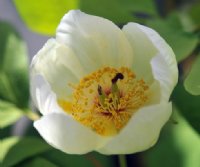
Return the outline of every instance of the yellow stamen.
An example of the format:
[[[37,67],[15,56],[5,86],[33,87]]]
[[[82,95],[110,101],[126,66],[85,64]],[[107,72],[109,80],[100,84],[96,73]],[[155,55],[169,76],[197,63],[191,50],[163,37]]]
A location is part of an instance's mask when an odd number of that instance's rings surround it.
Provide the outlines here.
[[[127,123],[133,114],[135,112],[142,106],[143,106],[148,99],[148,87],[143,79],[139,80],[136,79],[136,75],[129,69],[125,67],[122,67],[118,69],[109,67],[105,67],[90,74],[82,79],[79,84],[74,87],[73,98],[71,102],[60,99],[59,98],[58,103],[67,113],[72,115],[76,120],[89,127],[97,133],[101,135],[108,136],[114,135],[118,133]]]

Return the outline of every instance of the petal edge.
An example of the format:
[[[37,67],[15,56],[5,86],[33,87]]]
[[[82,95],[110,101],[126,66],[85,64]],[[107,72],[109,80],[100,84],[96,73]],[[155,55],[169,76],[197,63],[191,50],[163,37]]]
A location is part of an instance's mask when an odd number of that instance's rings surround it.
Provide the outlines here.
[[[98,135],[88,128],[82,125],[76,121],[64,114],[60,113],[53,113],[43,116],[41,119],[34,122],[34,126],[38,131],[43,138],[51,145],[60,150],[61,150],[66,153],[73,154],[84,154],[104,145],[106,143],[111,139],[107,138],[104,138]]]

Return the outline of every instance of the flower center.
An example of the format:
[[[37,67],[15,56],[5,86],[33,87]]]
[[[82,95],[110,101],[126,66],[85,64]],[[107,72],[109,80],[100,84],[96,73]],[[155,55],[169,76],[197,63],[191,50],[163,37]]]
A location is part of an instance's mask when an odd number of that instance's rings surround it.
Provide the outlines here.
[[[108,136],[114,135],[118,133],[127,123],[133,114],[135,112],[142,106],[144,105],[148,98],[148,87],[143,79],[138,80],[135,75],[129,68],[123,67],[118,69],[109,67],[105,67],[84,77],[77,86],[74,87],[73,98],[72,103],[62,99],[58,99],[58,104],[69,114],[73,116],[76,120],[89,127],[97,133],[101,135]]]

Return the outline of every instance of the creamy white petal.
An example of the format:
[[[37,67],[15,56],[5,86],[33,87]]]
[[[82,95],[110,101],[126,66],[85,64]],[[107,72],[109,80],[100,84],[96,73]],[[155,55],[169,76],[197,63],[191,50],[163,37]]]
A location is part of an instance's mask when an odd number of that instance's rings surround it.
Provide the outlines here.
[[[161,99],[161,95],[160,84],[156,79],[149,87],[148,96],[149,97],[146,103],[145,102],[145,106],[153,105],[155,104],[159,104],[161,100],[159,99]]]
[[[73,154],[84,154],[104,145],[111,139],[104,137],[100,136],[88,128],[82,125],[76,121],[69,117],[64,114],[53,113],[44,116],[39,120],[34,122],[34,126],[38,131],[43,138],[51,145],[56,148],[61,150],[66,153]]]
[[[125,128],[115,137],[103,147],[99,149],[96,150],[99,152],[105,154],[128,154],[142,151],[147,149],[154,145],[157,140],[159,136],[160,131],[163,126],[169,118],[171,114],[172,110],[172,104],[170,103],[164,103],[158,105],[146,107],[142,108],[134,114],[129,122]]]
[[[165,42],[163,38],[161,38],[159,34],[153,30],[147,27],[140,25],[136,23],[130,23],[125,26],[124,26],[123,30],[129,40],[134,51],[135,61],[133,67],[135,69],[136,73],[150,81],[152,80],[152,74],[153,72],[153,77],[159,81],[160,82],[163,100],[168,100],[171,93],[173,89],[177,82],[178,76],[178,72],[176,60],[175,56],[172,50],[169,45]],[[157,56],[156,58],[154,57]]]
[[[178,68],[176,58],[174,53],[170,46],[166,43],[166,41],[156,32],[154,30],[147,27],[143,26],[140,25],[140,27],[145,34],[148,35],[149,38],[155,46],[159,51],[159,54],[155,57],[152,59],[151,63],[154,76],[158,81],[160,81],[161,86],[162,90],[162,98],[161,98],[163,101],[169,99],[170,96],[174,88],[178,81]]]
[[[167,62],[160,56],[155,56],[152,60],[151,62],[152,66],[153,73],[156,80],[158,80],[160,82],[161,90],[161,94],[160,101],[166,102],[167,101],[168,101],[171,94],[176,84],[177,80],[172,78],[172,72],[168,66]]]
[[[133,57],[132,51],[130,45],[125,36],[119,28],[109,20],[95,16],[89,15],[82,12],[78,10],[74,10],[68,12],[62,19],[60,24],[57,29],[56,39],[57,41],[66,45],[73,49],[74,53],[75,53],[84,68],[89,73],[104,66],[110,66],[114,67],[125,66],[131,66]]]
[[[150,62],[153,56],[154,57],[158,52],[158,51],[152,43],[144,33],[138,28],[136,23],[130,23],[126,25],[125,25],[122,30],[126,36],[128,40],[131,45],[134,55],[133,69],[137,76],[137,77],[142,78],[144,78],[147,83],[151,83],[153,80],[152,70],[151,67]]]
[[[31,67],[31,75],[33,76],[37,74],[42,74],[58,97],[63,98],[68,98],[71,94],[73,90],[69,85],[70,84],[75,84],[79,82],[80,78],[86,74],[79,61],[73,52],[70,48],[64,45],[59,43],[54,39],[51,39],[47,41],[47,42],[41,50],[37,53],[32,62]]]
[[[42,75],[33,75],[35,76],[31,76],[31,86],[30,84],[31,90],[31,95],[34,103],[39,110],[43,115],[47,114],[51,112],[63,112],[57,104],[56,100],[56,96],[55,93],[53,93],[50,86],[47,82]]]

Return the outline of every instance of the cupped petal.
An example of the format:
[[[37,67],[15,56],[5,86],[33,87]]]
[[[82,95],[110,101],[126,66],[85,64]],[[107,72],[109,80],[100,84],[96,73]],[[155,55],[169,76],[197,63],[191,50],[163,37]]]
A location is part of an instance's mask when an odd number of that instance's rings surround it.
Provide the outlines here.
[[[100,147],[101,147],[107,143],[110,139],[111,138],[102,137],[94,132],[90,129],[82,125],[78,122],[69,117],[63,113],[53,113],[44,116],[40,119],[34,122],[34,126],[38,131],[43,138],[51,145],[56,148],[63,151],[63,152],[71,154],[84,154]]]
[[[173,73],[168,66],[167,62],[160,56],[158,56],[160,55],[156,56],[152,59],[151,63],[154,76],[154,78],[160,82],[161,91],[161,95],[160,99],[161,103],[162,101],[164,102],[168,101],[171,94],[177,82],[178,77],[176,80],[172,75],[174,75],[171,73]]]
[[[110,21],[106,19],[99,17],[86,14],[78,10],[72,10],[67,13],[62,19],[60,24],[57,29],[56,38],[57,41],[66,45],[73,49],[74,52],[84,68],[89,73],[104,66],[118,67],[125,66],[131,66],[133,57],[132,51],[130,45],[122,31],[114,24]]]
[[[172,104],[170,103],[163,103],[161,104],[142,108],[134,114],[124,129],[122,129],[120,133],[109,142],[103,147],[99,149],[97,149],[97,151],[103,154],[128,154],[142,151],[147,149],[154,145],[158,139],[160,131],[163,126],[169,118],[171,114],[172,110]]]
[[[78,83],[81,77],[82,78],[86,74],[85,70],[82,67],[79,61],[73,51],[68,47],[64,45],[59,43],[54,39],[49,39],[46,43],[42,49],[34,56],[31,66],[31,76],[38,75],[36,74],[41,74],[45,79],[48,83],[53,91],[55,92],[58,97],[65,99],[72,94],[73,88],[68,85]]]
[[[133,68],[139,76],[144,77],[148,83],[149,82],[153,79],[160,81],[162,101],[163,100],[165,101],[168,100],[171,93],[178,80],[178,72],[176,59],[174,54],[171,48],[159,34],[150,28],[140,25],[136,23],[129,23],[123,27],[123,31],[127,37],[131,45],[134,52],[134,59],[135,59],[134,63]]]
[[[31,95],[34,103],[39,110],[43,115],[47,114],[51,112],[64,112],[57,106],[56,96],[54,92],[52,92],[51,88],[47,81],[45,80],[43,76],[38,74],[38,75],[31,76],[31,86],[30,84],[31,90]]]
[[[150,63],[151,59],[158,53],[157,49],[155,47],[145,34],[139,29],[136,23],[129,23],[123,27],[122,30],[126,36],[132,48],[134,55],[134,60],[133,65],[132,67],[134,71],[139,78],[144,78],[146,82],[150,83],[153,82],[153,78],[152,71]]]

